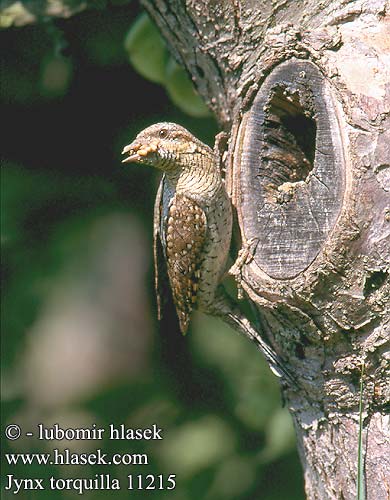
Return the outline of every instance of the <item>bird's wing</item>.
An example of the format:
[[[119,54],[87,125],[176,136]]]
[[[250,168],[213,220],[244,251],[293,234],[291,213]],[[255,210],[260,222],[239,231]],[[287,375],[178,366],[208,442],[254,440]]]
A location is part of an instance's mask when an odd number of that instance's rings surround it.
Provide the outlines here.
[[[207,220],[203,209],[193,200],[181,194],[176,194],[172,199],[169,208],[167,220],[165,225],[167,270],[181,330],[184,335],[187,331],[191,313],[197,301],[198,283],[200,276],[200,268],[202,261],[202,254],[207,232]]]
[[[154,218],[153,239],[154,261],[155,287],[157,306],[157,311],[158,319],[162,320],[162,298],[166,298],[169,292],[166,282],[167,272],[163,244],[163,238],[161,234],[163,211],[163,195],[165,178],[164,176],[161,180],[156,197],[154,208]]]

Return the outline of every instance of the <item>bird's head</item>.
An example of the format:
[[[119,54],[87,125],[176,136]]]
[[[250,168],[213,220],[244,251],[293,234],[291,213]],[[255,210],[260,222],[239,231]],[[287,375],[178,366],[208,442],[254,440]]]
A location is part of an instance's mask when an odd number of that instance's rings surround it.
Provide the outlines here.
[[[122,154],[128,155],[121,163],[136,162],[153,166],[162,170],[168,173],[191,165],[191,155],[202,154],[212,154],[212,150],[197,139],[187,130],[183,127],[174,123],[164,122],[149,126],[138,134],[133,142],[123,148]]]

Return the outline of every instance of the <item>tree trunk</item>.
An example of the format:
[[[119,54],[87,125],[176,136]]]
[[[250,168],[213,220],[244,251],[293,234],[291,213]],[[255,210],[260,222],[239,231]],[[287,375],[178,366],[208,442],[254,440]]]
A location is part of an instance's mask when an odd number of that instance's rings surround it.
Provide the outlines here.
[[[389,407],[389,315],[390,135],[389,131],[390,79],[389,48],[390,33],[385,0],[344,1],[188,0],[142,0],[145,6],[158,25],[176,57],[186,66],[198,90],[213,111],[229,138],[226,155],[227,185],[237,213],[243,245],[254,237],[253,259],[243,270],[243,287],[251,301],[258,307],[273,345],[295,372],[302,391],[287,390],[285,396],[294,419],[305,477],[307,494],[310,499],[356,499],[359,408],[359,380],[364,361],[364,438],[366,487],[368,500],[387,500],[390,494]]]

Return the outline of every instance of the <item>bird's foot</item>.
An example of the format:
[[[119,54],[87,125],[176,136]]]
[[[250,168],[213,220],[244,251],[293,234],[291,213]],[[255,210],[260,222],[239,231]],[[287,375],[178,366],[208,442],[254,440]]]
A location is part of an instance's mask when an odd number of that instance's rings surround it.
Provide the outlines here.
[[[253,260],[259,239],[255,237],[250,238],[240,250],[236,260],[232,267],[230,269],[228,273],[234,277],[237,284],[237,295],[239,300],[242,300],[244,296],[242,285],[242,275],[243,267],[248,264]]]
[[[226,170],[225,166],[226,154],[227,144],[229,136],[226,132],[222,131],[217,134],[215,138],[214,149],[215,160],[219,167],[221,173],[225,178]]]

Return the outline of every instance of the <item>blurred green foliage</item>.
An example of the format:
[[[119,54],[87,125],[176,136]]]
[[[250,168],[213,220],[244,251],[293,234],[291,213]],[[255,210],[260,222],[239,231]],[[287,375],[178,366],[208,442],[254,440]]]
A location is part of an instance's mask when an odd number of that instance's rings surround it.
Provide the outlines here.
[[[171,310],[159,327],[154,318],[151,237],[153,202],[158,180],[156,173],[140,167],[124,169],[120,164],[122,147],[143,127],[158,120],[178,121],[211,145],[217,128],[212,118],[194,118],[198,104],[193,100],[191,118],[172,105],[164,90],[188,103],[191,88],[162,45],[148,19],[133,5],[86,12],[70,19],[0,32],[6,51],[3,58],[2,115],[5,126],[1,185],[2,313],[1,365],[2,375],[2,431],[6,424],[18,422],[25,431],[34,429],[38,422],[77,427],[119,425],[144,428],[154,423],[163,429],[163,441],[136,441],[68,442],[62,445],[78,451],[100,448],[106,453],[147,453],[150,461],[148,466],[8,466],[3,453],[48,451],[61,444],[23,438],[14,442],[2,440],[2,485],[6,474],[22,477],[90,477],[104,472],[125,481],[127,474],[178,474],[175,491],[93,491],[85,494],[86,499],[114,498],[225,499],[250,500],[302,499],[304,495],[291,418],[282,407],[277,382],[254,347],[218,321],[196,313],[190,335],[181,338]],[[18,499],[63,499],[80,497],[70,491],[20,492]],[[136,69],[158,84],[143,80],[128,63],[129,56]],[[159,55],[142,66],[146,51]],[[2,490],[4,499],[15,496]]]
[[[206,117],[210,115],[209,111],[197,93],[196,93],[189,77],[183,68],[177,64],[177,63],[169,53],[163,40],[159,32],[146,13],[142,13],[133,24],[127,34],[125,40],[125,47],[132,65],[143,77],[160,84],[164,86],[175,105],[188,114],[195,117]]]

